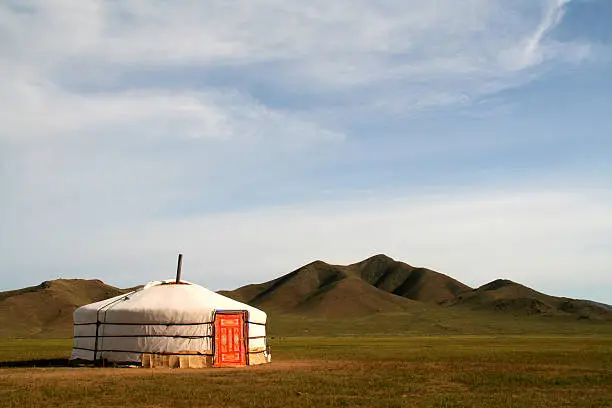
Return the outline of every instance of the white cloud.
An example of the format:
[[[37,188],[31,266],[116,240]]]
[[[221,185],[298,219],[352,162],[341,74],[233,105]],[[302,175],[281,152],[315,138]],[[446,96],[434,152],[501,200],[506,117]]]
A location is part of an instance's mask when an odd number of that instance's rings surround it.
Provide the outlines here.
[[[534,32],[518,43],[517,46],[504,50],[500,54],[500,63],[507,69],[511,71],[515,70],[520,71],[541,64],[543,61],[558,58],[568,60],[581,61],[589,55],[589,44],[564,44],[561,48],[559,43],[551,42],[545,42],[545,37],[554,27],[560,23],[565,12],[565,8],[566,4],[570,3],[570,0],[549,0],[549,4],[544,13],[544,15]]]
[[[551,34],[562,20],[565,2],[544,0],[494,2],[489,0],[385,1],[196,1],[163,1],[34,0],[5,2],[0,5],[0,144],[2,210],[0,214],[0,270],[32,272],[26,283],[61,270],[73,276],[97,276],[114,283],[128,282],[122,271],[133,273],[130,284],[171,271],[175,249],[184,249],[194,270],[235,273],[235,277],[196,276],[217,286],[271,278],[318,256],[334,262],[351,262],[375,251],[440,269],[476,284],[489,278],[488,271],[473,264],[485,252],[481,265],[503,258],[493,277],[510,270],[517,247],[538,276],[566,261],[565,272],[586,258],[571,254],[572,244],[565,236],[575,233],[594,245],[603,240],[591,214],[584,225],[556,223],[565,216],[542,210],[549,205],[572,217],[594,207],[589,197],[562,191],[559,196],[528,193],[524,205],[514,206],[511,194],[493,198],[452,196],[445,205],[427,197],[418,203],[375,200],[362,205],[355,203],[208,215],[207,201],[223,195],[222,203],[244,200],[237,192],[282,179],[289,184],[300,171],[325,179],[337,156],[348,162],[353,151],[329,148],[353,136],[346,123],[363,120],[380,121],[380,113],[417,114],[425,109],[472,103],[535,78],[542,69],[560,63],[581,61],[590,54],[589,44],[556,42]],[[318,107],[296,109],[266,100],[268,88],[280,89],[294,105],[315,94]],[[438,152],[441,141],[421,137],[410,152],[411,157]],[[196,90],[176,87],[180,71],[203,77]],[[182,220],[167,220],[169,208],[195,207],[196,215]],[[595,271],[610,262],[606,254],[598,252],[587,258]],[[228,75],[225,87],[206,77],[212,72]],[[138,77],[152,71],[160,73],[156,80]],[[258,97],[243,83],[264,89]],[[517,280],[530,277],[512,271]],[[483,247],[482,253],[463,249]],[[492,234],[501,244],[493,245]]]
[[[90,233],[77,225],[63,232],[61,242],[49,246],[58,229],[41,231],[30,243],[31,249],[39,256],[18,258],[20,251],[5,255],[3,261],[23,269],[37,270],[43,266],[58,271],[74,271],[74,265],[79,265],[79,272],[99,277],[112,283],[127,285],[154,279],[171,277],[176,251],[185,252],[185,278],[219,288],[272,279],[315,259],[341,264],[347,264],[381,252],[415,265],[433,268],[472,285],[478,286],[496,278],[507,278],[547,291],[560,291],[572,297],[572,288],[590,282],[591,288],[612,287],[611,275],[604,273],[612,267],[612,256],[608,250],[610,242],[612,196],[605,190],[548,190],[544,189],[464,191],[460,189],[421,195],[417,198],[362,197],[344,201],[169,219],[139,220],[97,229]]]
[[[248,97],[233,90],[192,92],[150,91],[128,91],[87,95],[66,93],[51,85],[15,84],[4,93],[5,99],[12,99],[0,115],[4,126],[0,133],[0,139],[28,142],[32,139],[51,138],[63,138],[77,133],[85,138],[93,134],[103,133],[105,138],[126,137],[165,137],[171,139],[183,138],[242,139],[247,137],[277,139],[282,135],[291,134],[296,141],[336,139],[344,137],[340,133],[320,127],[315,123],[308,122],[288,112],[275,111]]]
[[[226,109],[220,101],[195,101],[193,95],[164,90],[162,85],[135,95],[122,91],[104,95],[78,94],[56,83],[112,84],[123,73],[144,67],[192,66],[197,69],[232,67],[264,62],[269,69],[259,74],[263,83],[282,83],[298,92],[353,92],[366,86],[369,109],[405,111],[469,101],[532,78],[534,69],[549,61],[566,60],[570,54],[579,59],[588,54],[588,47],[577,44],[553,42],[547,35],[562,19],[565,1],[549,0],[499,3],[482,0],[470,0],[459,5],[454,0],[371,3],[367,1],[308,2],[270,0],[254,3],[242,0],[231,3],[220,1],[140,2],[89,1],[34,1],[7,3],[0,8],[0,18],[5,32],[0,61],[0,73],[5,79],[0,87],[0,99],[7,108],[0,117],[4,125],[0,138],[22,138],[32,134],[56,135],[61,132],[80,131],[98,124],[124,126],[133,133],[132,122],[145,123],[151,119],[186,123],[173,133],[226,135],[251,102],[248,95],[243,99],[244,109]],[[378,84],[387,84],[382,93],[369,90]],[[272,113],[273,118],[293,119],[288,114]],[[315,122],[309,127],[316,127],[316,116],[304,120]],[[365,101],[355,100],[354,106],[363,106]],[[228,91],[212,89],[213,94]]]

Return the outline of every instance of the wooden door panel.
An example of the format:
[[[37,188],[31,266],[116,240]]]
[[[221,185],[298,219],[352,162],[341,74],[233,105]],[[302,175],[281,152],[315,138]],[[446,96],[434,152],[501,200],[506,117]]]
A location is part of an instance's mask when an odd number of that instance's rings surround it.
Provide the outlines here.
[[[246,342],[244,330],[245,326],[245,317],[244,313],[238,312],[236,313],[219,313],[215,315],[215,366],[246,365]]]

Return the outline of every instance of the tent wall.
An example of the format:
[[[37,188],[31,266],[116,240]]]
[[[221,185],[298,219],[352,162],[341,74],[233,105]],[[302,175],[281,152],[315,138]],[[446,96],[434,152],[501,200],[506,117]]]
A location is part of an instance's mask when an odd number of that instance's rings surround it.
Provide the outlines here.
[[[141,353],[160,353],[195,354],[212,355],[213,345],[213,324],[193,325],[128,325],[101,323],[98,328],[97,343],[96,339],[96,323],[75,325],[72,359],[91,360],[103,360],[129,362],[141,362]],[[266,333],[264,325],[248,322],[248,353],[263,352],[266,348]],[[98,351],[94,358],[94,350]]]
[[[78,308],[74,314],[74,345],[71,359],[88,361],[103,360],[114,362],[128,362],[154,365],[165,364],[172,365],[179,361],[189,365],[186,361],[191,361],[192,365],[207,365],[208,358],[212,359],[214,336],[213,318],[216,311],[230,310],[243,310],[247,312],[248,336],[248,352],[254,363],[266,358],[266,314],[260,310],[217,294],[197,285],[173,285],[161,282],[154,285],[150,284],[141,290]],[[181,355],[183,360],[169,359],[164,360],[157,357],[162,355]]]

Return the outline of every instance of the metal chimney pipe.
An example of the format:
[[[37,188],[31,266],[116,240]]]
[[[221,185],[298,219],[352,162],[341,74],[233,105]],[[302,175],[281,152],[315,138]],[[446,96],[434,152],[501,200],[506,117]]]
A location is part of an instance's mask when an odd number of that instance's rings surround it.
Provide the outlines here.
[[[178,261],[176,277],[176,282],[174,283],[179,284],[180,282],[182,266],[182,260],[183,254],[181,254],[179,253],[178,257]]]

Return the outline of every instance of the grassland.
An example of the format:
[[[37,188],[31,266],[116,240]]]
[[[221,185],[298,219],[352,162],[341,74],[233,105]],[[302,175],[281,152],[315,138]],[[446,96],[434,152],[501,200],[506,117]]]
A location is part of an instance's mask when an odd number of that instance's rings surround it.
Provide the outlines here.
[[[582,320],[572,317],[550,316],[527,316],[523,314],[515,314],[490,311],[470,311],[460,308],[447,308],[436,306],[422,305],[420,309],[416,309],[408,313],[381,313],[358,317],[348,317],[331,319],[282,314],[270,314],[269,333],[273,336],[304,337],[317,336],[323,337],[334,336],[381,336],[468,335],[576,335],[582,336],[589,335],[612,336],[612,325],[610,321]]]
[[[476,336],[391,337],[276,337],[272,339],[273,363],[266,366],[232,369],[183,370],[124,368],[0,368],[0,406],[12,407],[59,406],[65,407],[124,406],[149,407],[173,406],[180,407],[312,407],[316,406],[391,407],[612,407],[612,337],[606,335]],[[71,340],[0,340],[0,362],[64,358],[70,353]]]

